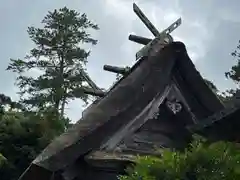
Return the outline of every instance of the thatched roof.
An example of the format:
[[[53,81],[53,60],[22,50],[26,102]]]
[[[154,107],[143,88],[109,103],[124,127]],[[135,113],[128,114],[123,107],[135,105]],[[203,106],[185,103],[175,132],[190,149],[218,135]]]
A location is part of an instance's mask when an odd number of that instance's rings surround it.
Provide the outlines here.
[[[76,123],[73,127],[52,142],[32,163],[25,173],[21,176],[20,180],[44,180],[50,179],[54,175],[60,178],[66,169],[73,166],[80,158],[83,163],[85,156],[94,151],[99,150],[105,144],[123,128],[139,115],[146,106],[158,95],[164,92],[164,91],[171,81],[175,82],[183,95],[190,109],[193,118],[197,121],[210,115],[222,109],[222,105],[204,82],[201,76],[188,56],[184,43],[178,42],[174,42],[164,48],[152,57],[142,59],[131,69],[129,74],[121,79],[107,94],[107,95],[96,103],[83,118]],[[119,135],[124,136],[124,134]]]

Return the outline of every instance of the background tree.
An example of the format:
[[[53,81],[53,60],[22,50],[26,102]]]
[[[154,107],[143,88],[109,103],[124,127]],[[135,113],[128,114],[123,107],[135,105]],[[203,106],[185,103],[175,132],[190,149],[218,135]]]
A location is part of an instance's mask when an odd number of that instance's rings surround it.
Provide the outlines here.
[[[19,103],[13,102],[10,97],[0,93],[0,106],[1,110],[0,123],[0,180],[16,180],[36,157],[50,142],[54,138],[64,132],[66,128],[70,125],[68,118],[63,117],[65,105],[70,99],[79,98],[86,101],[88,97],[83,92],[83,88],[88,87],[84,81],[83,74],[90,51],[85,50],[79,46],[88,43],[94,45],[98,42],[86,31],[91,29],[97,30],[98,26],[89,21],[86,14],[80,14],[65,7],[48,13],[43,20],[43,28],[28,27],[28,33],[33,42],[37,46],[31,50],[28,56],[22,60],[12,60],[7,69],[18,74],[16,83],[20,90],[19,94],[21,98]],[[30,70],[37,70],[40,75],[36,77],[28,74]]]
[[[120,180],[159,180],[157,179],[166,180],[175,180],[179,179],[190,180],[238,180],[240,177],[240,166],[239,162],[240,158],[239,154],[240,152],[239,147],[235,144],[224,142],[218,142],[211,144],[201,139],[197,139],[192,143],[190,147],[183,152],[179,152],[166,150],[163,149],[161,158],[157,157],[150,156],[146,156],[137,158],[135,166],[130,167],[127,171],[127,175],[120,177]]]
[[[17,180],[24,171],[36,157],[50,142],[53,138],[59,135],[64,132],[65,128],[65,124],[49,112],[37,112],[39,113],[24,112],[6,111],[0,120],[0,154],[1,152],[0,161],[0,174],[1,180]]]
[[[53,107],[63,116],[66,103],[70,100],[75,98],[79,98],[87,102],[87,95],[83,93],[83,89],[87,87],[87,86],[83,77],[84,67],[87,62],[87,58],[90,54],[90,52],[83,49],[80,45],[88,43],[94,45],[98,42],[86,31],[91,29],[98,30],[98,26],[90,21],[85,14],[80,14],[74,10],[70,10],[66,7],[57,10],[56,9],[52,12],[48,12],[42,21],[44,27],[42,28],[29,27],[27,31],[32,41],[35,43],[36,47],[31,50],[24,60],[17,59],[17,60],[12,59],[7,69],[12,71],[18,73],[18,76],[16,84],[20,89],[21,103],[27,105],[31,108],[40,109],[44,109],[47,107]],[[42,74],[35,78],[25,74],[30,70],[36,70]]]
[[[240,100],[239,102],[240,96],[240,86],[239,88],[240,82],[240,39],[236,48],[231,54],[231,55],[236,61],[236,62],[231,68],[228,72],[225,72],[225,76],[229,79],[233,81],[237,86],[237,88],[235,89],[230,89],[225,92],[219,93],[219,92],[216,88],[216,87],[211,81],[205,80],[205,81],[213,91],[213,92],[217,92],[219,98],[228,106],[240,106]]]
[[[10,97],[3,94],[0,94],[0,119],[1,117],[4,113],[7,108],[9,109],[7,110],[11,110],[15,109],[24,111],[26,109],[22,106],[20,106],[22,105],[16,102],[12,101]]]
[[[232,66],[230,70],[227,72],[225,74],[226,77],[234,82],[237,86],[237,88],[235,89],[229,89],[229,90],[225,92],[225,94],[228,100],[232,102],[231,104],[235,106],[239,106],[240,105],[239,101],[240,97],[240,87],[239,89],[240,81],[240,40],[238,44],[238,45],[234,51],[234,52],[231,53],[232,57],[236,60],[236,64]]]
[[[231,67],[230,71],[226,72],[225,75],[228,78],[232,80],[238,85],[239,85],[240,81],[240,41],[239,39],[239,43],[236,49],[231,54],[236,61],[237,61],[236,64]]]

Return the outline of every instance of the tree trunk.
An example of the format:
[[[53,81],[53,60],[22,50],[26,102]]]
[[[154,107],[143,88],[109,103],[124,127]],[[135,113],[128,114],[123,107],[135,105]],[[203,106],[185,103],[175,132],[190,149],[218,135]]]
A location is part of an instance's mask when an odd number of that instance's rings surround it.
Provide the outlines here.
[[[64,97],[61,103],[60,117],[63,117],[64,115],[65,107],[66,101],[66,97]]]

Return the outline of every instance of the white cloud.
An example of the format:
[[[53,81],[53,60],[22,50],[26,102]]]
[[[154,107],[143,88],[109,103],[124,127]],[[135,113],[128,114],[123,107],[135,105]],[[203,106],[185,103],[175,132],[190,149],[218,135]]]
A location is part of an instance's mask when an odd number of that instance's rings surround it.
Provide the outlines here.
[[[121,65],[132,65],[135,61],[135,53],[141,46],[128,41],[128,33],[133,32],[137,35],[152,37],[151,33],[138,18],[134,13],[132,9],[132,3],[136,2],[146,15],[160,31],[164,29],[179,17],[182,17],[182,25],[172,33],[174,39],[184,42],[187,48],[189,55],[194,62],[203,62],[206,54],[212,45],[219,46],[213,43],[213,37],[216,36],[218,26],[221,20],[238,22],[238,11],[230,11],[233,9],[228,7],[229,1],[223,5],[216,1],[198,1],[176,0],[161,1],[149,0],[107,0],[97,1],[91,0],[87,1],[83,0],[75,0],[69,1],[65,0],[51,1],[44,0],[40,2],[30,3],[27,0],[21,9],[18,5],[11,0],[2,6],[11,9],[19,9],[22,11],[10,11],[8,17],[10,21],[0,18],[5,24],[1,30],[2,38],[8,37],[8,39],[2,42],[3,56],[7,59],[9,55],[18,57],[24,55],[29,49],[29,41],[23,39],[27,38],[25,30],[29,25],[39,23],[47,11],[47,10],[62,7],[66,5],[79,11],[87,13],[88,17],[95,22],[100,25],[100,30],[94,34],[94,37],[99,40],[99,44],[95,47],[91,48],[92,53],[89,59],[88,71],[92,79],[101,87],[107,88],[115,78],[114,74],[105,72],[101,69],[104,64]],[[83,107],[81,101],[75,101],[69,104],[67,112],[71,118],[75,121],[80,118]],[[8,26],[12,19],[16,21],[14,28]],[[7,49],[13,49],[12,45],[16,50],[6,53]],[[28,15],[34,12],[34,17]],[[15,32],[10,35],[9,32],[14,30]],[[222,7],[217,9],[217,5]],[[3,14],[8,12],[5,12],[3,7]],[[214,57],[207,57],[212,59]]]
[[[194,62],[198,60],[205,55],[205,48],[208,48],[205,44],[207,40],[207,31],[205,25],[200,21],[193,21],[183,16],[181,8],[177,5],[177,0],[175,5],[172,9],[161,6],[153,1],[141,1],[140,3],[136,2],[142,10],[150,20],[159,30],[159,31],[163,30],[171,24],[177,19],[182,16],[183,20],[183,23],[173,34],[176,40],[180,40],[186,44],[188,51],[190,56]],[[102,10],[106,18],[113,19],[118,26],[116,27],[111,27],[111,31],[114,32],[115,30],[120,28],[122,33],[126,35],[125,39],[116,39],[121,42],[120,47],[112,47],[112,49],[116,48],[119,53],[121,53],[120,57],[124,59],[118,59],[118,62],[112,62],[113,65],[133,65],[135,62],[135,53],[141,46],[128,41],[127,37],[130,32],[135,32],[134,34],[148,37],[152,36],[148,29],[144,25],[138,18],[133,11],[132,6],[133,1],[121,0],[105,0]],[[96,70],[97,66],[89,66],[88,70],[91,76],[97,83],[101,87],[107,87],[111,84],[113,75],[107,75],[101,70],[97,69]],[[71,112],[75,111],[77,106],[77,113],[81,108],[79,103],[73,102],[69,111],[70,114],[76,114]],[[196,30],[199,33],[196,37]],[[101,72],[101,77],[98,76]],[[76,115],[75,115],[74,117],[80,117]],[[98,35],[101,36],[101,33]]]
[[[105,7],[104,5],[106,13],[110,15],[110,14],[116,17],[117,18],[124,20],[125,17],[128,16],[130,18],[132,17],[127,15],[132,14],[131,13],[129,6],[129,3],[128,2],[123,0],[124,1],[116,0],[105,0],[103,1],[105,5]]]
[[[223,20],[232,22],[237,23],[239,23],[240,22],[239,15],[240,17],[240,12],[232,11],[231,9],[225,8],[224,9],[220,9],[218,12],[219,17]]]
[[[192,21],[191,18],[186,17],[182,14],[182,10],[179,6],[179,2],[175,1],[172,8],[162,6],[154,1],[146,1],[138,4],[139,6],[154,25],[161,31],[167,27],[180,17],[182,17],[183,22],[181,26],[173,32],[173,36],[185,43],[192,59],[196,61],[205,55],[207,46],[207,42],[211,39],[210,34],[205,24],[200,20],[196,20]],[[150,34],[144,25],[137,17],[133,12],[132,7],[132,1],[118,0],[106,0],[106,9],[114,18],[115,16],[121,26],[122,29],[129,32],[134,31],[138,34],[145,36],[150,36],[145,33]],[[121,49],[125,49],[127,56],[132,57],[131,53],[135,53],[133,46],[137,46],[131,44],[126,40],[122,45]]]

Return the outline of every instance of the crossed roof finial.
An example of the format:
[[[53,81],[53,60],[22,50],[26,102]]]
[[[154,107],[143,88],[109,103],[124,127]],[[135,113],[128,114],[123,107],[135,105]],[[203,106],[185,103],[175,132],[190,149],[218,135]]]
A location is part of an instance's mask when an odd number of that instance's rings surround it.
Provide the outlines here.
[[[173,39],[170,35],[170,33],[178,27],[181,23],[181,18],[180,18],[167,28],[161,32],[159,32],[156,28],[148,19],[140,9],[134,2],[133,4],[133,10],[136,14],[146,26],[152,33],[155,37],[153,40],[144,37],[133,35],[129,35],[129,40],[145,45],[138,53],[137,51],[136,58],[137,60],[142,57],[151,55],[152,49],[154,52],[154,48],[158,49],[157,50],[166,44],[167,44],[173,41]],[[91,95],[103,97],[105,96],[105,92],[96,85],[87,74],[83,70],[82,74],[85,79],[88,83],[90,87],[90,89],[85,89],[84,92]],[[123,74],[121,75],[127,74],[129,69],[127,68],[115,67],[117,66],[104,65],[104,70],[116,73]]]
[[[138,6],[134,3],[133,4],[133,10],[136,14],[141,20],[145,25],[152,33],[155,37],[153,40],[148,39],[143,37],[132,35],[129,36],[129,40],[131,40],[138,43],[146,45],[138,52],[137,51],[136,58],[137,60],[143,56],[147,56],[149,55],[149,51],[152,47],[155,44],[161,41],[162,43],[167,44],[172,42],[173,40],[172,36],[169,34],[173,31],[178,27],[181,25],[181,18],[178,19],[172,24],[167,28],[161,32],[160,33],[157,29],[144,14]],[[147,44],[145,43],[148,42]]]

